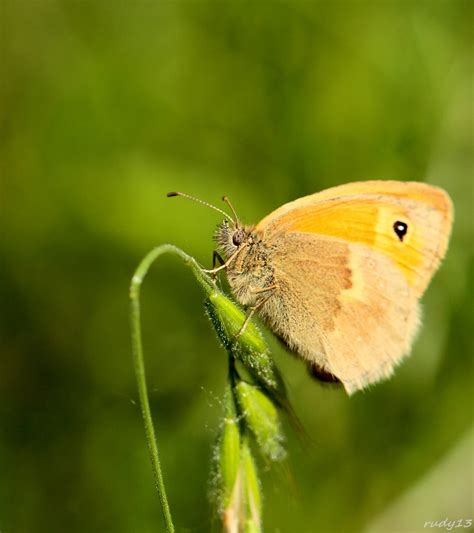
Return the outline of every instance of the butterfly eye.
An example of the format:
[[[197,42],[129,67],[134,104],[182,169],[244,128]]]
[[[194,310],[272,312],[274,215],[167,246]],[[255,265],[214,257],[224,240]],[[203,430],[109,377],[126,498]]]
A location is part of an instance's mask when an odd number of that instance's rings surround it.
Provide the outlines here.
[[[238,229],[238,230],[234,232],[232,237],[232,241],[235,246],[239,246],[245,239],[246,235],[245,231],[241,229]]]
[[[408,225],[404,222],[398,221],[396,221],[393,226],[393,228],[400,241],[401,242],[402,242],[404,237],[406,234],[408,229]]]

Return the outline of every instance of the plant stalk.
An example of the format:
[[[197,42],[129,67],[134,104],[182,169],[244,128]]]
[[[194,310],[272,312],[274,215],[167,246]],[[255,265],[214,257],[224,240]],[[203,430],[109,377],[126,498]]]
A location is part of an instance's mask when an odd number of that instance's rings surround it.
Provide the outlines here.
[[[156,488],[158,492],[167,533],[174,533],[175,530],[168,501],[160,462],[157,442],[148,397],[141,330],[140,311],[140,291],[143,280],[154,261],[161,255],[165,253],[171,253],[177,255],[183,259],[185,263],[193,269],[196,276],[201,284],[210,284],[209,280],[202,273],[196,261],[190,256],[175,246],[168,244],[164,244],[153,249],[142,259],[133,276],[130,287],[130,322],[133,358],[141,408]]]

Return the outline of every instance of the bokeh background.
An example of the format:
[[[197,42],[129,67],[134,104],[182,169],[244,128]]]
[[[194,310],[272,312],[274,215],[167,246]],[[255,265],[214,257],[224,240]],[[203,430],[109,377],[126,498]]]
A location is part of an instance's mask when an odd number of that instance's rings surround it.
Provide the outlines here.
[[[425,521],[472,519],[472,308],[472,53],[473,3],[468,0],[291,2],[130,1],[90,2],[0,0],[0,168],[1,177],[0,532],[155,532],[163,529],[137,401],[128,330],[128,283],[135,265],[148,250],[159,243],[173,242],[205,264],[211,264],[213,231],[220,215],[186,200],[164,198],[169,190],[182,190],[219,205],[222,194],[230,196],[244,222],[255,222],[284,202],[341,183],[363,179],[412,179],[440,185],[451,193],[457,213],[449,255],[424,298],[425,322],[412,354],[392,379],[350,399],[340,390],[322,387],[308,376],[303,366],[272,340],[275,357],[285,375],[294,406],[315,443],[309,449],[286,427],[294,483],[262,465],[265,530],[277,532],[356,531],[426,531]],[[179,531],[209,531],[214,526],[208,498],[209,464],[222,410],[220,401],[226,382],[226,357],[203,311],[201,292],[188,270],[175,258],[163,258],[153,269],[143,288],[143,324],[150,395],[172,511]]]

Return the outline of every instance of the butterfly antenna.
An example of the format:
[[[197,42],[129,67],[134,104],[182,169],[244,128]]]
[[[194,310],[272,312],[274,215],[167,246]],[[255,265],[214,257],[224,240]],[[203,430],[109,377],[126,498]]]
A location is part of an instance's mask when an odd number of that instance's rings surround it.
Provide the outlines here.
[[[206,206],[222,214],[226,219],[230,220],[233,224],[238,225],[238,220],[231,219],[233,218],[222,210],[211,204],[207,202],[182,192],[169,192],[166,197],[172,197],[179,196],[184,197]],[[232,211],[235,213],[231,207]]]
[[[235,222],[236,226],[240,226],[240,223],[239,218],[233,206],[227,196],[223,196],[222,199],[228,206],[231,210],[235,218]]]

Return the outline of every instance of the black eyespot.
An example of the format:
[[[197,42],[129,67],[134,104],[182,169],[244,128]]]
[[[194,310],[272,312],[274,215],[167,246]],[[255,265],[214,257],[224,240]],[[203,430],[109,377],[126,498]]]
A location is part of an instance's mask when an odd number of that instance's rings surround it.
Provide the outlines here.
[[[404,237],[406,234],[408,229],[408,225],[404,222],[400,221],[396,221],[393,226],[393,228],[400,241],[402,242]]]
[[[235,246],[239,246],[245,239],[246,235],[245,231],[243,229],[239,229],[234,232],[232,237],[232,241]]]

